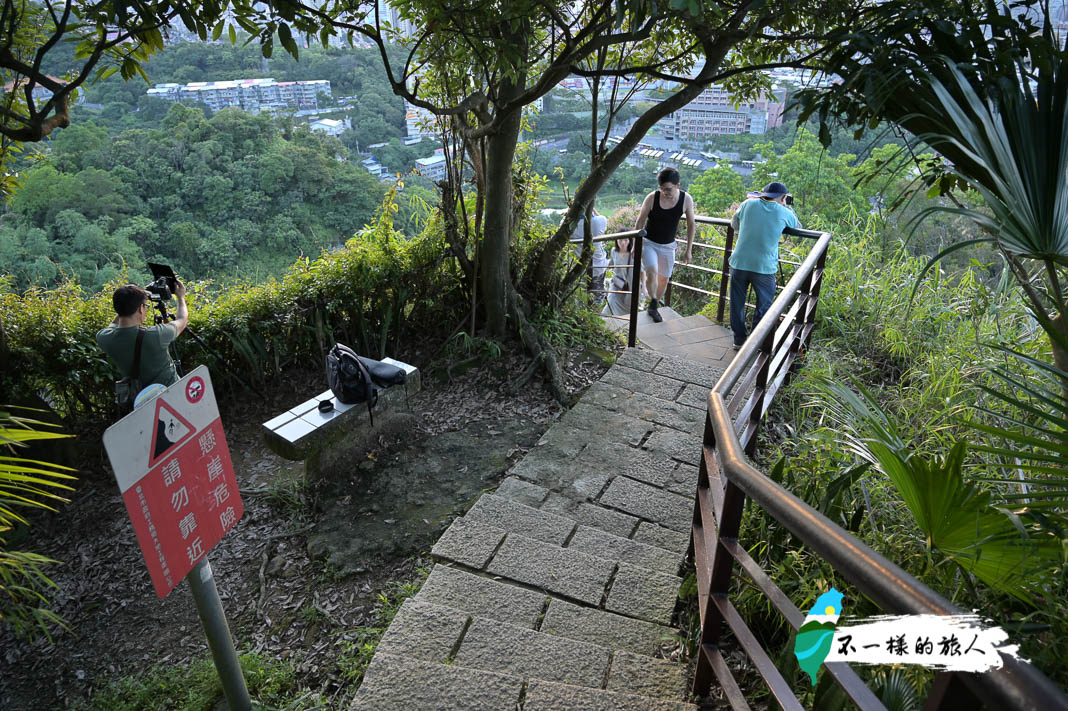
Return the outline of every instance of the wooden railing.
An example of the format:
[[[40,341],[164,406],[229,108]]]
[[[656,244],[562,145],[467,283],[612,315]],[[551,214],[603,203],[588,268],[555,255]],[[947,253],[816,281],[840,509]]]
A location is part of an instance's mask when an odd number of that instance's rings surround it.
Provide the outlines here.
[[[717,680],[734,710],[750,708],[720,649],[727,628],[767,684],[776,703],[786,711],[802,711],[802,706],[793,690],[733,604],[729,596],[735,574],[744,574],[796,631],[806,618],[752,557],[738,537],[745,501],[751,500],[795,536],[796,540],[822,557],[843,578],[887,613],[956,615],[963,612],[764,475],[748,461],[755,448],[761,420],[776,393],[789,381],[791,365],[807,347],[812,335],[830,234],[797,230],[791,233],[816,240],[808,253],[710,393],[693,517],[691,552],[696,568],[701,629],[693,692],[706,697],[713,679]],[[941,672],[936,678],[924,709],[967,710],[982,708],[1016,710],[1068,711],[1068,699],[1053,683],[1030,664],[1005,656],[1003,668],[982,674]],[[886,709],[879,699],[846,663],[827,663],[825,669],[859,709]],[[733,235],[729,229],[725,263]],[[725,296],[726,282],[724,278],[719,291]]]

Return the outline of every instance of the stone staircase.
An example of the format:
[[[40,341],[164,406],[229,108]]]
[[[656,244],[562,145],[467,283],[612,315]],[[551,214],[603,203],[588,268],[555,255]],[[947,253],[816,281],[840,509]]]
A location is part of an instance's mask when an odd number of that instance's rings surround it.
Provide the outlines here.
[[[382,639],[351,708],[360,710],[611,711],[680,711],[690,708],[686,668],[659,656],[662,648],[673,646],[675,612],[691,520],[705,398],[719,372],[708,365],[630,348],[512,471],[496,492],[484,494],[464,516],[455,520],[433,548],[436,565],[418,594],[405,602]]]
[[[672,355],[692,361],[709,364],[722,370],[733,357],[733,334],[729,329],[701,315],[682,316],[669,307],[661,307],[659,311],[664,320],[660,323],[654,323],[645,311],[638,312],[636,337],[639,343],[664,355]],[[626,332],[630,321],[616,318],[604,317],[606,323],[612,330]]]

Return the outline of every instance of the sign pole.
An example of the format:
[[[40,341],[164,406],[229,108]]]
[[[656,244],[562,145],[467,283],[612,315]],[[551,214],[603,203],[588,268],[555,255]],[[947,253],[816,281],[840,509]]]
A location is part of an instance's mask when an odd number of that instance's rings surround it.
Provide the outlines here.
[[[223,688],[229,707],[231,711],[250,711],[251,701],[228,626],[209,561],[205,556],[196,565],[187,577],[195,602]]]

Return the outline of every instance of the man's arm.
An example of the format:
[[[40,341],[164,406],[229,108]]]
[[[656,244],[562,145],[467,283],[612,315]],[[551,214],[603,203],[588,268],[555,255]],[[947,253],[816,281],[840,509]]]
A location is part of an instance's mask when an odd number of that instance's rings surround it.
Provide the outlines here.
[[[175,317],[171,323],[176,327],[175,338],[188,326],[188,311],[185,298],[186,294],[186,289],[183,283],[176,279],[176,285],[175,294],[178,304]]]
[[[743,206],[744,206],[747,201],[743,201],[741,205],[738,206],[731,218],[731,226],[734,231],[736,236],[740,228],[740,218],[739,216]]]
[[[685,254],[682,262],[687,263],[692,260],[692,249],[696,227],[694,202],[691,195],[687,192],[684,208],[687,224],[687,245]]]
[[[634,229],[636,230],[640,230],[644,228],[649,214],[651,210],[653,197],[653,193],[650,193],[644,200],[638,215],[636,219]]]

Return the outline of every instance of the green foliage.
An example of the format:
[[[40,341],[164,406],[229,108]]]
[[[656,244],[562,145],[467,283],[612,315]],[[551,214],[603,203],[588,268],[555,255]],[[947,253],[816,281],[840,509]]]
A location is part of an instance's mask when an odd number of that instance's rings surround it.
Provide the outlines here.
[[[199,659],[189,664],[154,667],[141,678],[123,678],[95,691],[92,700],[73,704],[74,711],[213,711],[224,697],[222,687],[212,660],[208,657]],[[260,654],[251,653],[239,655],[239,661],[251,698],[265,709],[285,709],[289,711],[310,708],[310,704],[302,703],[294,665],[291,660],[279,661]]]
[[[71,276],[93,292],[129,270],[131,279],[147,282],[146,260],[172,264],[186,280],[277,276],[300,255],[313,255],[339,244],[372,219],[384,190],[358,163],[338,161],[347,151],[335,139],[309,134],[305,128],[289,130],[267,115],[252,115],[230,108],[206,120],[200,111],[174,103],[159,127],[130,129],[110,138],[95,124],[87,123],[59,132],[47,157],[24,170],[21,190],[11,202],[10,213],[0,226],[0,251],[19,288],[54,285]]]
[[[745,199],[745,190],[741,177],[728,165],[718,165],[701,174],[689,187],[695,202],[695,208],[698,214],[709,216],[725,216],[731,206]]]
[[[870,208],[863,195],[853,189],[853,170],[851,165],[856,157],[850,154],[830,155],[824,152],[815,137],[803,128],[798,133],[794,142],[783,155],[775,155],[771,144],[759,144],[753,148],[766,157],[766,162],[757,165],[750,178],[750,189],[759,190],[773,180],[785,183],[795,199],[794,207],[803,226],[812,230],[818,218],[819,224],[831,226],[836,225],[852,214],[866,214]]]
[[[49,503],[69,502],[55,491],[73,491],[65,482],[75,478],[63,472],[73,471],[67,467],[15,456],[18,447],[25,447],[27,442],[57,439],[72,436],[47,430],[52,424],[0,410],[0,526],[0,535],[8,532],[16,525],[28,526],[28,520],[18,511],[39,508],[56,511]],[[57,586],[43,573],[46,566],[59,562],[31,552],[8,549],[6,537],[0,537],[0,623],[6,624],[19,636],[34,637],[39,634],[49,635],[49,626],[63,624],[62,620],[48,608],[47,592]]]
[[[432,223],[421,236],[409,240],[394,230],[391,223],[397,207],[389,196],[374,222],[337,250],[313,259],[301,259],[280,279],[213,290],[205,283],[190,285],[191,326],[242,378],[261,384],[292,364],[320,363],[327,348],[338,340],[374,358],[394,351],[403,338],[437,332],[442,321],[454,322],[455,282],[449,263],[442,263],[443,237]],[[47,392],[60,412],[98,418],[110,415],[114,376],[113,368],[96,346],[93,335],[111,321],[110,289],[92,295],[69,281],[51,290],[32,289],[21,295],[0,283],[0,319],[6,331],[9,365],[0,375],[0,388],[12,392]],[[226,370],[183,337],[181,346],[187,370],[205,362],[217,376],[217,387],[227,387]]]
[[[1038,529],[1026,512],[1010,513],[991,505],[991,493],[962,478],[966,445],[963,440],[955,443],[947,455],[928,458],[914,453],[869,394],[859,386],[859,395],[841,383],[824,382],[823,386],[830,415],[840,426],[840,436],[850,451],[878,468],[892,481],[925,538],[929,551],[935,551],[992,587],[1033,605],[1039,581],[1060,557],[1060,541]]]

